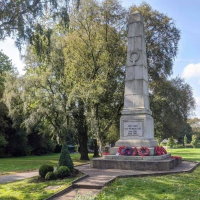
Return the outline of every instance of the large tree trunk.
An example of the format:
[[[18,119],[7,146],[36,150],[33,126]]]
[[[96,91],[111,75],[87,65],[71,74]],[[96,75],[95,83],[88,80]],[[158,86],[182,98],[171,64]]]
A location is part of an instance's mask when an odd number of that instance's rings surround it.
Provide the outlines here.
[[[100,157],[98,148],[97,139],[93,139],[94,148],[94,152],[93,157]]]
[[[83,129],[81,130],[80,128],[78,131],[78,137],[79,145],[80,149],[79,150],[81,155],[80,160],[89,160],[88,153],[88,149],[87,144],[88,140],[87,131]]]
[[[81,155],[80,160],[89,160],[88,153],[88,146],[87,148],[88,138],[87,132],[88,130],[86,120],[86,118],[84,114],[84,105],[83,101],[79,100],[77,109],[73,113],[74,120],[76,129],[77,129],[78,134],[79,150],[79,151]]]

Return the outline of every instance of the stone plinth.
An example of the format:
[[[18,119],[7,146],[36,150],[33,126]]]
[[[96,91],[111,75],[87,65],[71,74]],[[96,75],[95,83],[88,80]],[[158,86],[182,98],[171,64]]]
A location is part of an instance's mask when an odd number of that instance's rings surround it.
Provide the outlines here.
[[[102,159],[110,160],[114,160],[119,161],[119,160],[124,161],[141,160],[162,160],[168,158],[172,157],[171,156],[171,154],[163,154],[165,155],[155,156],[128,156],[108,155],[102,157]]]
[[[113,169],[132,170],[143,170],[162,171],[167,171],[174,168],[180,163],[181,163],[181,160],[173,159],[175,158],[166,157],[162,159],[156,159],[157,156],[154,156],[156,158],[152,158],[153,156],[146,156],[145,159],[140,160],[141,159],[135,160],[131,160],[135,157],[133,156],[128,159],[122,156],[118,157],[119,158],[111,159],[114,157],[108,158],[109,157],[100,158],[96,158],[92,160],[91,165],[92,168],[105,169]],[[152,157],[148,161],[148,157]]]

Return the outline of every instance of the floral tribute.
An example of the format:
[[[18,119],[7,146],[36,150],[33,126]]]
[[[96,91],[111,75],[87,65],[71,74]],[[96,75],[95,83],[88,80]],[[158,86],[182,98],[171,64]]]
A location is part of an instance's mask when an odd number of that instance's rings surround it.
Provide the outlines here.
[[[148,147],[142,147],[138,149],[138,155],[143,156],[149,156],[150,155],[150,151]]]
[[[119,146],[118,153],[119,155],[132,156],[136,156],[137,154],[137,148],[135,147],[131,147],[121,146],[120,148]]]
[[[149,156],[150,154],[150,149],[147,147],[143,147],[137,148],[135,147],[121,146],[118,149],[118,151],[117,155],[132,156]],[[160,146],[156,146],[155,148],[154,146],[154,155],[158,156],[161,155],[167,154],[167,152],[164,147]]]
[[[160,146],[156,146],[154,149],[155,155],[162,155],[167,154],[167,152],[164,147]]]
[[[182,157],[178,156],[171,156],[172,159],[181,160],[182,160]]]

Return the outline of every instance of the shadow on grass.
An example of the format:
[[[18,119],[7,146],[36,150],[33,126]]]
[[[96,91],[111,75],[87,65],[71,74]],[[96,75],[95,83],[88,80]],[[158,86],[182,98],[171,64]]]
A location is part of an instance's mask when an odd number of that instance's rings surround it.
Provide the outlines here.
[[[200,200],[200,166],[192,173],[188,173],[172,175],[153,177],[129,178],[116,180],[114,183],[104,189],[100,194],[96,200],[112,200],[110,199],[119,200],[161,200],[165,199],[170,200]]]
[[[6,197],[2,196],[0,199],[3,200],[20,200],[20,199],[15,197],[9,196],[4,196]]]

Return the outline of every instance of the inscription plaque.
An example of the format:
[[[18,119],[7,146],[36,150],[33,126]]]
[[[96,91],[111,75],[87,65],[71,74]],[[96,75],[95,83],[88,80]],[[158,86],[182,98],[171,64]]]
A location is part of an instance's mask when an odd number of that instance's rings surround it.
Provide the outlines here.
[[[124,136],[143,136],[143,122],[139,121],[124,121]]]

